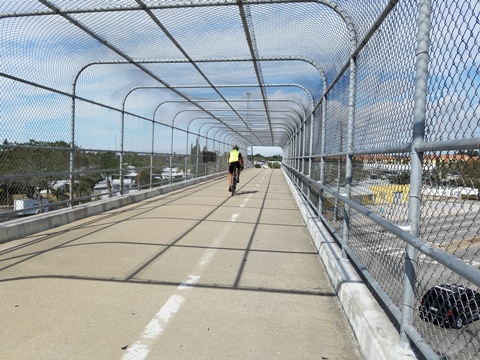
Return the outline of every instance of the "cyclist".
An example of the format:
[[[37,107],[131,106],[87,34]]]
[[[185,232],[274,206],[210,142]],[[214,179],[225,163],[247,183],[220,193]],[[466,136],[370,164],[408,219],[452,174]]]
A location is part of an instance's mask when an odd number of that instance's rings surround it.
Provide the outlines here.
[[[238,169],[237,174],[237,183],[241,182],[240,181],[240,174],[244,167],[244,161],[242,155],[239,151],[239,149],[238,145],[234,145],[228,156],[229,174],[229,186],[228,191],[231,192],[232,181],[233,177],[233,171],[237,169]]]

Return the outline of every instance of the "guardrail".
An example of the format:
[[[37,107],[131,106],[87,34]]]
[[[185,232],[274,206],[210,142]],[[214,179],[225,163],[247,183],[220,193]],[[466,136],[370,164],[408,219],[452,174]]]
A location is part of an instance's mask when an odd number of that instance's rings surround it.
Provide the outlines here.
[[[472,288],[479,299],[480,275],[479,267],[453,255],[433,242],[412,235],[408,225],[399,224],[375,213],[372,209],[347,197],[336,189],[320,183],[284,164],[285,171],[311,208],[336,240],[345,257],[351,260],[387,311],[391,314],[411,343],[422,352],[425,357],[431,359],[438,359],[442,351],[444,358],[458,358],[458,353],[451,348],[462,346],[464,351],[476,352],[477,330],[478,323],[461,324],[463,329],[456,329],[454,323],[449,327],[444,327],[425,322],[421,318],[420,303],[423,296],[430,288],[450,281],[468,288]],[[414,291],[414,307],[409,309],[414,315],[410,317],[404,314],[403,300],[406,295],[403,283],[408,283]],[[450,343],[443,346],[450,350],[444,351],[430,341],[424,333],[428,330],[444,336],[444,343],[448,338]],[[332,203],[332,199],[338,202],[335,208],[322,210],[322,203]],[[420,251],[415,258],[409,256],[408,245]],[[336,212],[337,216],[329,216],[329,211]],[[396,242],[395,251],[392,252],[392,244]],[[393,268],[397,269],[395,273],[391,273]],[[391,286],[392,282],[399,287]],[[478,210],[479,203],[474,209]],[[387,288],[384,284],[391,284]],[[355,227],[361,225],[362,229]]]

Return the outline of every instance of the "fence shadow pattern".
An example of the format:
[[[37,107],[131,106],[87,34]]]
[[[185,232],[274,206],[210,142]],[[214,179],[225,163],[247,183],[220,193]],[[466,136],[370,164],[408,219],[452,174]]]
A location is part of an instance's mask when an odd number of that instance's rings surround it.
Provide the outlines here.
[[[232,146],[236,143],[251,167],[255,153],[266,146],[281,150],[282,165],[300,191],[337,240],[344,253],[354,263],[398,324],[403,347],[414,346],[427,358],[468,359],[480,356],[478,309],[480,305],[479,209],[480,163],[479,67],[480,5],[477,0],[443,2],[395,0],[364,1],[242,0],[81,2],[48,0],[0,3],[0,50],[3,56],[0,77],[0,222],[5,222],[47,211],[56,211],[111,197],[116,197],[225,171]],[[425,295],[431,289],[456,294],[431,304]]]

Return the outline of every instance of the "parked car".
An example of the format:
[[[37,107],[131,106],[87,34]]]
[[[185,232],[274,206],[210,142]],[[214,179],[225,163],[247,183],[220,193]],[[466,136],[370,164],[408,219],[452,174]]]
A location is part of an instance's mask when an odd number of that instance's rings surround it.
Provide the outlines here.
[[[465,324],[480,319],[480,293],[469,288],[449,283],[435,286],[427,291],[420,300],[419,315],[421,319],[449,327],[455,326],[458,330]]]

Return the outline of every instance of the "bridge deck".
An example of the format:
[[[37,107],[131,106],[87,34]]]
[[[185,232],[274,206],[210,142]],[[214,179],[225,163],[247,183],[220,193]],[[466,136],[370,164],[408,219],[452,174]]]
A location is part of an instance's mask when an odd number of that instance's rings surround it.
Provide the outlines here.
[[[361,359],[360,350],[341,305],[320,260],[281,170],[255,170],[242,173],[238,196],[229,197],[226,179],[217,179],[88,218],[17,240],[0,244],[0,277],[1,359],[315,359]]]

